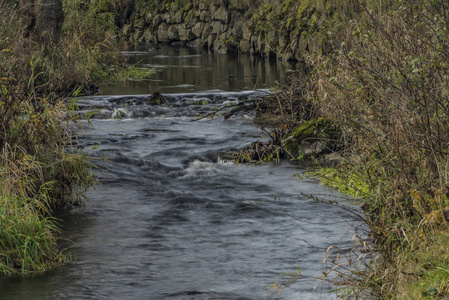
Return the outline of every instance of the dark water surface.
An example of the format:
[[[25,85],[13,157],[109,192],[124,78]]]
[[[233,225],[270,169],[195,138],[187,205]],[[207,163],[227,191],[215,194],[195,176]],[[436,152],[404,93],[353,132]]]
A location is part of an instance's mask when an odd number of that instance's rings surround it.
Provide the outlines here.
[[[282,62],[275,59],[264,59],[256,56],[233,54],[225,55],[211,52],[203,47],[188,47],[165,45],[152,46],[151,44],[145,44],[138,47],[136,51],[127,52],[123,53],[131,58],[130,62],[145,67],[149,67],[160,70],[152,79],[138,82],[130,82],[126,84],[112,85],[103,87],[103,92],[108,95],[131,94],[150,94],[156,91],[167,93],[187,93],[202,92],[208,90],[232,91],[239,92],[243,90],[263,89],[275,87],[278,82],[282,83],[285,78],[296,76],[301,72],[302,64],[291,62]]]
[[[266,290],[277,278],[286,279],[285,273],[297,272],[299,266],[302,274],[320,276],[325,249],[336,244],[344,250],[351,248],[351,216],[337,207],[313,200],[306,195],[314,195],[326,199],[334,199],[351,206],[350,200],[342,200],[339,195],[319,185],[316,180],[309,178],[298,179],[305,171],[300,164],[284,161],[256,166],[233,164],[227,150],[241,148],[262,136],[252,123],[252,114],[238,115],[226,120],[217,118],[192,122],[195,117],[262,94],[267,91],[253,91],[251,87],[267,88],[285,76],[287,70],[293,67],[287,63],[264,61],[247,56],[230,56],[206,53],[200,48],[165,47],[156,51],[142,47],[134,58],[149,66],[160,65],[163,69],[153,81],[103,88],[106,95],[79,100],[80,109],[86,113],[95,109],[100,113],[91,121],[92,126],[82,122],[78,144],[87,153],[99,159],[95,163],[104,170],[98,172],[102,184],[89,192],[87,206],[60,213],[64,238],[74,242],[73,248],[74,262],[40,276],[23,279],[1,279],[0,284],[0,299],[171,299],[175,300],[232,299],[268,299],[270,294]],[[302,278],[286,290],[281,299],[330,299],[327,286],[312,291],[317,281]],[[155,91],[165,92],[168,104],[152,105],[147,96]]]

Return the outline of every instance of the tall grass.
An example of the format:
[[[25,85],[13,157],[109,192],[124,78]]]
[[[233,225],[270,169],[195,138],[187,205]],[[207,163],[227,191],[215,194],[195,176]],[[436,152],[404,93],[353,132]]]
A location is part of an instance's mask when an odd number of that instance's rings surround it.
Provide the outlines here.
[[[90,170],[91,166],[86,156],[73,150],[70,144],[72,137],[71,132],[67,126],[70,109],[60,101],[38,96],[22,86],[15,80],[1,77],[0,82],[0,134],[0,274],[11,275],[19,273],[23,274],[45,270],[56,264],[63,262],[66,258],[60,252],[57,246],[58,227],[56,222],[51,217],[51,213],[54,208],[67,205],[81,204],[84,191],[95,183],[95,179]]]
[[[336,292],[344,299],[360,298],[399,299],[440,299],[449,297],[449,78],[449,3],[441,0],[431,1],[402,0],[398,1],[356,0],[333,3],[346,5],[340,12],[339,19],[328,20],[329,25],[340,23],[339,27],[328,26],[325,33],[332,47],[321,54],[310,56],[307,62],[312,70],[306,85],[296,86],[302,93],[292,95],[296,103],[311,103],[315,116],[331,120],[342,130],[343,162],[337,169],[322,169],[318,172],[328,184],[363,198],[362,207],[365,212],[372,240],[371,246],[360,239],[346,261],[327,256],[325,274],[320,279],[334,284]],[[265,117],[276,116],[278,125],[271,131],[285,137],[290,124],[296,126],[302,122],[285,104],[272,97],[271,106]],[[305,276],[297,274],[287,284]],[[268,145],[279,139],[275,133]],[[286,285],[279,285],[280,292]]]
[[[36,86],[46,87],[39,90],[45,92],[69,93],[81,86],[88,92],[95,91],[100,83],[120,80],[123,71],[124,61],[119,51],[125,46],[117,30],[117,20],[115,12],[109,6],[103,7],[98,0],[88,4],[81,0],[72,1],[64,0],[63,5],[65,18],[59,41],[55,44],[42,45],[31,36],[27,36],[20,20],[20,12],[16,3],[7,1],[0,2],[0,47],[2,51],[0,55],[0,65],[2,65],[2,75],[15,78],[21,81],[26,81],[29,77],[38,75],[34,80]]]
[[[75,15],[79,10],[73,6],[80,1],[65,2],[66,18],[60,42],[56,45],[39,45],[31,37],[26,37],[19,21],[18,9],[13,1],[0,1],[0,220],[0,275],[26,274],[46,270],[65,261],[66,257],[60,251],[57,244],[59,230],[56,220],[51,218],[51,213],[54,208],[68,205],[81,204],[84,191],[95,183],[95,179],[90,171],[91,165],[86,156],[75,151],[71,146],[72,135],[69,126],[71,107],[50,92],[59,92],[70,91],[77,85],[89,86],[95,84],[96,80],[107,77],[108,68],[105,61],[117,59],[118,50],[114,48],[115,42],[109,29],[113,26],[103,20],[98,23],[88,20],[86,15]]]
[[[376,296],[388,298],[417,296],[405,287],[418,284],[419,278],[428,271],[448,267],[448,262],[430,263],[423,274],[420,264],[427,264],[429,260],[421,254],[439,247],[436,256],[447,257],[447,247],[441,247],[441,241],[448,241],[440,236],[447,235],[448,223],[444,216],[449,204],[448,148],[449,142],[449,34],[449,4],[445,1],[398,1],[382,8],[375,13],[367,8],[363,2],[355,1],[352,9],[357,12],[348,22],[342,39],[334,39],[336,50],[332,55],[312,58],[311,62],[316,70],[314,95],[320,108],[320,113],[331,119],[341,127],[347,139],[348,161],[339,178],[358,178],[362,186],[368,186],[369,191],[364,204],[375,246],[382,255],[382,262],[365,277],[359,277],[351,283],[366,281],[358,288],[371,288]],[[424,288],[433,291],[435,297],[449,297],[449,287],[431,280]],[[424,289],[417,297],[423,297],[426,293]],[[442,277],[449,280],[449,273]]]
[[[151,70],[145,71],[132,67],[127,70],[120,52],[124,45],[116,27],[126,18],[126,7],[131,6],[134,1],[103,1],[63,0],[64,22],[59,40],[55,43],[43,44],[28,34],[20,20],[20,12],[17,1],[0,1],[0,229],[0,275],[26,274],[45,270],[66,260],[57,245],[59,231],[57,222],[51,216],[53,208],[71,205],[81,205],[85,191],[95,183],[88,157],[72,147],[73,105],[60,97],[82,90],[87,93],[95,92],[101,83],[151,75]]]

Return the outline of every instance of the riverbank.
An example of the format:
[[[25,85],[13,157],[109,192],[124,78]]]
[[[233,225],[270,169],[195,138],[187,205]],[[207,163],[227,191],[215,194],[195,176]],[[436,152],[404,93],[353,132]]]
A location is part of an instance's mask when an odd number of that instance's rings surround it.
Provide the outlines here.
[[[89,165],[82,156],[58,156],[70,143],[71,138],[58,112],[59,102],[50,97],[37,96],[53,90],[73,92],[75,84],[86,86],[113,75],[117,69],[104,62],[117,55],[115,26],[121,22],[123,33],[133,41],[141,41],[148,27],[147,40],[205,44],[221,51],[247,49],[254,54],[304,60],[312,67],[307,80],[296,84],[291,95],[283,99],[274,95],[265,107],[271,123],[272,150],[265,159],[277,158],[283,150],[293,159],[304,158],[304,148],[287,148],[285,140],[294,141],[296,129],[308,122],[298,133],[300,142],[312,139],[317,146],[323,145],[322,141],[338,140],[339,144],[333,151],[341,150],[338,168],[320,173],[327,183],[362,196],[372,239],[380,256],[364,272],[349,273],[333,283],[343,288],[339,292],[349,297],[362,295],[387,298],[435,298],[448,296],[448,186],[448,103],[447,24],[441,21],[446,19],[447,3],[440,1],[425,1],[421,3],[368,1],[368,7],[351,1],[340,3],[346,14],[336,14],[342,26],[334,26],[329,12],[336,12],[323,1],[304,1],[300,5],[288,0],[277,6],[272,3],[255,7],[246,2],[222,1],[212,3],[181,1],[162,3],[154,15],[148,15],[154,7],[138,1],[134,6],[124,6],[118,21],[113,6],[94,1],[92,7],[66,1],[66,16],[73,15],[72,22],[62,32],[80,34],[63,36],[55,54],[28,39],[12,39],[20,31],[14,14],[7,14],[0,19],[2,32],[0,40],[2,97],[0,103],[5,119],[13,112],[4,132],[12,133],[2,146],[5,184],[2,224],[9,224],[4,241],[8,240],[8,249],[21,249],[18,254],[10,250],[3,250],[14,256],[2,256],[3,273],[10,274],[45,269],[63,259],[52,240],[57,229],[51,226],[50,209],[55,206],[55,193],[72,193],[74,186],[87,186],[93,182],[87,175],[80,178],[67,176],[66,170],[81,166],[83,173]],[[41,241],[21,233],[19,239],[8,233],[27,217],[20,212],[33,213],[23,232],[42,226],[50,251],[36,248]],[[24,255],[30,255],[29,246],[45,255],[36,259],[44,263],[42,268]],[[239,20],[248,16],[252,23],[240,29]],[[85,31],[81,21],[88,19],[97,21]],[[332,47],[324,49],[318,37],[325,37]],[[320,123],[337,134],[327,135],[327,130],[315,130]],[[196,24],[202,24],[201,38],[193,32]],[[26,194],[7,194],[16,188]],[[165,33],[173,35],[174,40],[165,40]],[[19,145],[13,152],[8,151],[13,143]],[[179,21],[171,20],[180,10]],[[241,37],[240,41],[230,40],[231,36]],[[34,51],[23,51],[25,44]],[[319,54],[320,50],[326,50],[327,56]],[[49,136],[51,142],[42,141]],[[94,41],[86,46],[85,41]]]
[[[362,6],[353,8],[361,12],[348,26],[345,37],[334,56],[312,60],[316,67],[316,97],[320,97],[320,111],[342,129],[346,144],[346,159],[334,177],[343,180],[337,186],[348,185],[351,180],[363,189],[364,208],[374,244],[382,257],[372,272],[368,272],[364,286],[381,297],[402,299],[419,298],[444,298],[449,296],[448,248],[448,218],[449,202],[447,193],[448,179],[447,165],[449,161],[448,148],[448,106],[447,49],[442,46],[448,42],[444,11],[449,7],[445,1],[425,1],[418,3],[402,1],[389,3],[381,10],[374,12]],[[328,182],[334,181],[330,175]]]
[[[102,14],[97,6],[84,7],[81,1],[64,1],[61,7],[55,6],[55,10],[62,9],[64,22],[57,28],[58,34],[51,35],[52,31],[41,31],[40,16],[48,12],[37,9],[45,9],[31,1],[25,9],[13,1],[0,1],[0,133],[0,233],[0,276],[26,275],[45,271],[66,262],[68,258],[58,246],[60,226],[52,216],[56,208],[82,205],[85,191],[97,182],[91,170],[92,166],[87,156],[71,146],[76,137],[73,133],[73,122],[78,118],[74,112],[76,104],[63,97],[95,92],[99,82],[122,80],[135,77],[150,76],[152,71],[124,67],[120,52],[121,40],[114,38],[117,28],[113,21],[114,14]],[[33,12],[37,12],[37,18],[33,20]]]
[[[325,183],[361,198],[376,255],[361,269],[346,269],[333,281],[339,294],[345,297],[360,297],[394,299],[438,299],[449,297],[448,232],[449,217],[448,182],[448,107],[447,48],[447,26],[444,22],[447,5],[444,1],[426,1],[418,3],[401,2],[384,2],[376,11],[361,3],[347,7],[354,12],[343,30],[329,31],[327,36],[335,38],[334,50],[328,55],[311,55],[307,61],[313,70],[300,90],[292,89],[295,93],[273,97],[270,108],[265,111],[265,119],[277,119],[270,133],[273,142],[267,147],[296,160],[298,155],[290,155],[286,142],[294,139],[294,131],[311,132],[297,142],[299,150],[305,141],[338,142],[340,149],[338,163],[331,168],[318,159],[320,152],[311,157],[322,167],[316,172]],[[321,117],[332,122],[332,131],[339,127],[339,136],[320,136],[324,127],[311,127],[310,117],[315,125]],[[315,115],[302,119],[290,103],[304,103],[316,108]],[[357,262],[365,253],[351,262]]]

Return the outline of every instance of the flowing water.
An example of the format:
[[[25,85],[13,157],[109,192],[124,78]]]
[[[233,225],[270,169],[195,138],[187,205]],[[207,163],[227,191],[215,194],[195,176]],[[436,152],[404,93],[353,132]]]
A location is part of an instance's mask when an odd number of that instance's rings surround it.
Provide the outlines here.
[[[0,299],[204,299],[269,299],[267,288],[277,280],[286,280],[285,273],[297,272],[299,266],[303,275],[321,276],[322,262],[327,246],[336,245],[345,251],[351,248],[353,217],[337,206],[312,199],[309,195],[325,199],[335,199],[345,205],[351,205],[350,201],[339,197],[337,193],[323,187],[314,179],[302,176],[306,169],[300,164],[287,161],[258,165],[234,164],[227,151],[241,148],[257,139],[263,139],[253,123],[251,113],[237,115],[230,118],[210,118],[194,121],[196,117],[244,100],[259,97],[271,86],[295,69],[291,64],[245,56],[237,56],[209,53],[201,48],[165,47],[156,50],[144,45],[138,51],[125,53],[141,65],[161,68],[153,80],[103,88],[104,95],[78,100],[82,113],[97,111],[90,124],[82,121],[78,146],[98,160],[100,185],[89,192],[87,206],[59,213],[63,235],[71,244],[74,262],[33,278],[0,280]],[[322,286],[314,292],[315,280],[301,279],[285,290],[282,299],[329,299],[329,286]],[[156,91],[164,93],[167,103],[159,104],[149,101],[149,95]]]

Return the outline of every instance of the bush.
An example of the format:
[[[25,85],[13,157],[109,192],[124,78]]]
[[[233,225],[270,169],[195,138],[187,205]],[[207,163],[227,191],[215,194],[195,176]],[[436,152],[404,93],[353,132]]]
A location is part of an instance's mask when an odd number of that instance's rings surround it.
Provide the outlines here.
[[[0,274],[12,275],[18,273],[24,274],[35,271],[42,271],[65,260],[57,246],[57,235],[58,231],[55,220],[50,217],[52,209],[66,205],[81,204],[84,191],[96,182],[91,170],[91,165],[86,156],[80,153],[74,152],[70,145],[72,138],[68,125],[71,109],[58,100],[38,96],[33,92],[29,96],[24,92],[25,88],[14,79],[0,78],[0,133]]]
[[[69,93],[74,91],[77,87],[81,86],[87,91],[95,91],[99,83],[120,80],[120,72],[124,63],[119,50],[125,45],[118,34],[114,12],[105,12],[103,7],[95,2],[90,5],[81,0],[72,1],[64,0],[63,5],[65,18],[60,37],[59,43],[43,45],[32,36],[27,36],[26,29],[20,21],[20,12],[15,2],[0,2],[0,47],[2,51],[0,55],[1,75],[9,77],[13,77],[22,82],[27,81],[31,75],[35,76],[39,74],[34,80],[35,85],[46,87],[41,92],[62,92]]]
[[[379,266],[369,280],[377,282],[371,286],[377,294],[388,298],[397,296],[402,287],[399,283],[413,281],[414,276],[403,279],[404,268],[415,262],[398,262],[404,257],[404,253],[423,252],[423,248],[430,247],[437,232],[447,229],[448,222],[444,217],[444,210],[449,204],[448,150],[449,140],[449,39],[448,32],[449,4],[445,1],[396,1],[375,13],[360,2],[356,2],[352,9],[359,12],[358,17],[348,20],[344,40],[335,41],[336,50],[331,56],[314,58],[310,61],[316,68],[315,82],[317,94],[312,95],[317,101],[321,114],[331,119],[342,128],[347,142],[347,149],[352,151],[347,157],[348,164],[341,176],[360,180],[360,186],[369,187],[370,193],[364,206],[375,244],[383,256],[385,264]],[[448,295],[447,287],[437,292],[441,296]]]

